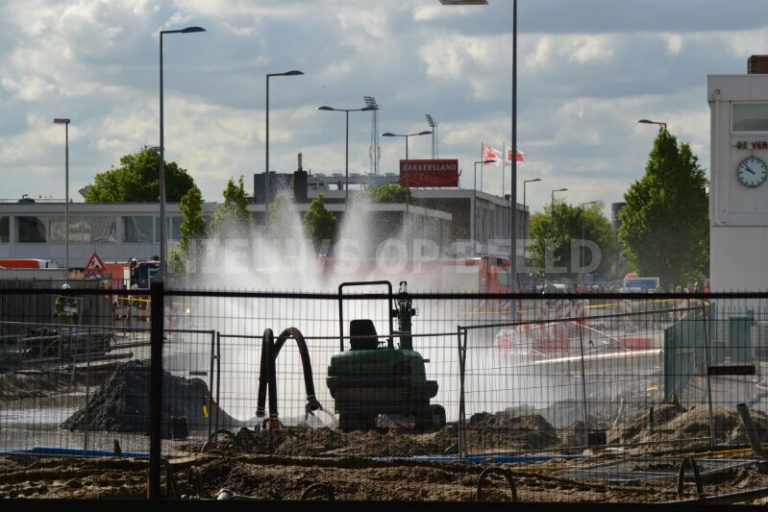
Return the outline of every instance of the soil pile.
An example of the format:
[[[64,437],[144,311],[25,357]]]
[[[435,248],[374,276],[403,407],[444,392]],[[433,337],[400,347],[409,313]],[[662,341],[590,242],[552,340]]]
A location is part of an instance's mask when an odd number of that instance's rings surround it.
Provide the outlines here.
[[[698,406],[687,410],[675,403],[658,405],[654,408],[652,418],[649,411],[630,423],[618,425],[608,432],[608,443],[633,443],[664,439],[681,439],[710,436],[710,424],[714,427],[717,442],[740,443],[747,443],[748,439],[739,414],[736,410],[719,407],[714,407],[711,415],[707,406]],[[761,411],[750,411],[760,441],[768,441],[768,415]]]
[[[537,414],[531,415],[517,416],[507,412],[501,412],[494,414],[483,412],[472,415],[469,420],[467,430],[467,443],[473,450],[482,449],[494,449],[502,447],[508,450],[540,449],[561,445],[556,430],[543,416]]]
[[[150,368],[148,363],[134,360],[120,365],[109,380],[92,395],[85,406],[77,411],[64,422],[60,427],[71,430],[149,433],[150,417]],[[203,402],[207,403],[209,413],[214,414],[212,403],[205,401],[210,392],[205,382],[199,379],[187,379],[163,372],[163,394],[162,413],[163,437],[170,437],[170,425],[172,417],[185,417],[188,429],[193,431],[207,429],[209,420],[204,415]],[[219,410],[219,424],[227,428],[238,426],[239,422]]]

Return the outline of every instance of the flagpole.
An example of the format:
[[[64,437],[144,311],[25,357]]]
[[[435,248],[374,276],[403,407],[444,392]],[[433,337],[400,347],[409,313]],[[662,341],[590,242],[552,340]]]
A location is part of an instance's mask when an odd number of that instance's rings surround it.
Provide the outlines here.
[[[506,143],[504,140],[503,144],[502,161],[502,171],[501,173],[502,177],[501,198],[504,199],[505,195],[505,179],[506,161],[506,157],[507,151],[506,147]]]

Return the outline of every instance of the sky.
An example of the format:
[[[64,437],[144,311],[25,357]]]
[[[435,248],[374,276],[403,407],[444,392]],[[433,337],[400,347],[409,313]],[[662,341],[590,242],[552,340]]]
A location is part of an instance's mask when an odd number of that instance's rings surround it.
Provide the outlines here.
[[[470,189],[482,142],[501,150],[512,138],[512,0],[490,0],[487,6],[443,6],[435,0],[0,0],[0,167],[3,173],[1,199],[65,197],[64,127],[52,123],[54,117],[69,117],[70,197],[83,201],[77,191],[92,182],[95,174],[119,165],[119,157],[159,143],[159,31],[201,25],[207,32],[164,35],[164,111],[166,160],[176,162],[190,173],[208,201],[219,201],[228,179],[243,175],[248,193],[252,192],[253,173],[264,171],[266,139],[266,74],[302,70],[305,75],[269,79],[269,152],[272,171],[295,171],[300,151],[305,169],[317,174],[345,171],[345,114],[319,111],[316,107],[363,108],[365,95],[377,98],[379,132],[413,133],[428,129],[425,113],[437,122],[436,142],[438,157],[459,159],[462,186]],[[674,0],[518,0],[517,140],[526,162],[518,168],[518,202],[522,202],[524,179],[542,179],[526,186],[526,202],[535,212],[550,202],[553,189],[568,188],[555,196],[572,204],[601,200],[609,208],[642,173],[658,127],[636,123],[641,117],[663,122],[680,141],[690,143],[703,169],[709,170],[709,110],[706,98],[707,74],[745,74],[748,56],[768,52],[768,19],[764,0]],[[349,113],[349,173],[370,173],[371,112]],[[396,172],[406,150],[403,138],[379,138],[381,173]],[[482,171],[484,191],[501,194],[502,167],[487,166]],[[432,136],[409,137],[409,158],[430,158]],[[510,168],[503,178],[508,191]]]

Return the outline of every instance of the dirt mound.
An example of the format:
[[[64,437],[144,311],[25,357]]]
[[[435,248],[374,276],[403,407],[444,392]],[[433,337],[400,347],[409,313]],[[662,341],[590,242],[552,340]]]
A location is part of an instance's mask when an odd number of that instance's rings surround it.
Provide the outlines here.
[[[720,442],[744,443],[748,441],[738,410],[714,407],[711,414],[707,406],[698,406],[687,410],[677,404],[662,404],[654,407],[651,427],[649,411],[628,425],[617,425],[608,434],[609,443],[619,442],[630,443],[662,439],[680,439],[710,436],[710,425],[714,427],[716,440]],[[768,415],[761,411],[751,411],[752,418],[761,441],[768,441]]]
[[[485,412],[473,414],[469,420],[467,430],[467,443],[474,449],[496,448],[503,446],[509,449],[536,449],[557,446],[560,442],[556,430],[543,416],[535,414],[531,415],[516,416],[508,412],[490,413]]]
[[[62,423],[61,427],[70,430],[79,430],[148,433],[150,414],[150,368],[148,363],[134,360],[124,363],[117,368],[111,378],[92,395],[87,404]],[[187,379],[163,372],[163,396],[162,415],[163,435],[169,438],[171,417],[186,417],[189,431],[207,429],[209,420],[204,416],[202,404],[210,392],[205,382],[199,379]],[[219,424],[228,429],[235,426],[239,423],[222,411],[219,411]]]

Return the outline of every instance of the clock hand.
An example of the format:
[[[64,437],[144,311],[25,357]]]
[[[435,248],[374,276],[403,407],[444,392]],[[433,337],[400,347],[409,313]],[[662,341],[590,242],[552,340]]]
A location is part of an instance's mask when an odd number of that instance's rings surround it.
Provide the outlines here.
[[[745,170],[754,175],[757,174],[747,165],[745,165]]]

